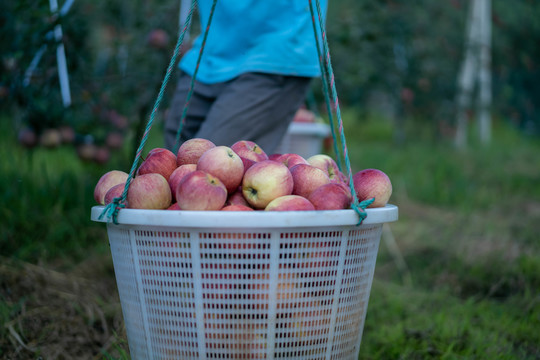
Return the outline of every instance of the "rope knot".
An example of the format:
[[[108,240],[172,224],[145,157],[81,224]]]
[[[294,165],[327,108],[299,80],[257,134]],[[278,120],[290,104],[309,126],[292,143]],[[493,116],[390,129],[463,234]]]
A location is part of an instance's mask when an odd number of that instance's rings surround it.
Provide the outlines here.
[[[105,215],[107,219],[111,219],[112,218],[114,224],[118,224],[117,218],[119,210],[126,207],[125,203],[123,202],[122,201],[122,197],[115,197],[112,202],[105,206],[105,207],[99,217],[100,221]]]
[[[363,201],[359,203],[355,202],[353,202],[351,206],[359,216],[360,218],[359,223],[358,221],[357,226],[361,225],[363,221],[367,216],[367,212],[365,211],[365,207],[366,208],[374,202],[375,198],[371,198]]]

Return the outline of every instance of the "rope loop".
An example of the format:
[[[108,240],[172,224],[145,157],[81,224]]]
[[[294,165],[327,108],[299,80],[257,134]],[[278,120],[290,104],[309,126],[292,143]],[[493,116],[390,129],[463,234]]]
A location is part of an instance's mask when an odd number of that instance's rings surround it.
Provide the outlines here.
[[[337,150],[337,137],[333,130],[335,126],[331,112],[335,111],[338,124],[339,135],[343,158],[345,162],[346,170],[348,175],[350,188],[353,199],[351,206],[358,214],[360,218],[358,225],[360,225],[367,215],[364,210],[369,204],[359,203],[353,181],[353,176],[349,157],[346,142],[341,114],[337,92],[335,84],[335,80],[331,62],[331,58],[324,23],[320,4],[320,0],[315,0],[315,5],[317,14],[316,18],[313,4],[313,0],[309,0],[309,6],[312,18],[322,76],[324,94],[327,106],[334,144],[338,165],[340,160],[340,156]],[[315,23],[318,18],[318,22],[321,39],[318,36]],[[319,41],[322,41],[323,49],[320,48]]]
[[[196,0],[192,0],[191,7],[184,26],[181,30],[172,56],[169,63],[168,67],[157,97],[140,143],[128,177],[125,186],[122,196],[116,199],[104,209],[99,218],[101,218],[105,215],[107,215],[108,219],[112,219],[115,224],[118,224],[117,217],[118,213],[121,208],[125,208],[125,201],[131,181],[135,175],[145,145],[147,140],[160,104],[163,98],[166,87],[170,79],[175,66],[177,57],[179,56],[185,35],[191,25],[191,21],[195,6]]]

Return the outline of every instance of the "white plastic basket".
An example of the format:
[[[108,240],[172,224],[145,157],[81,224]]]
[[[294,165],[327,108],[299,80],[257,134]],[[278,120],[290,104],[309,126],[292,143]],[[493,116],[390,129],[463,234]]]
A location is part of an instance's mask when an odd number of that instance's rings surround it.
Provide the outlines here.
[[[118,225],[106,223],[131,356],[136,359],[357,359],[383,223],[398,220],[397,206],[389,205],[383,208],[367,209],[368,217],[357,227],[358,215],[352,210],[285,212],[263,212],[167,211],[124,209],[119,212]],[[92,207],[91,219],[98,222],[104,207]]]
[[[322,152],[323,148],[324,139],[331,134],[329,125],[322,123],[313,123],[291,122],[281,144],[275,152],[283,154],[286,153],[295,153],[307,158]]]

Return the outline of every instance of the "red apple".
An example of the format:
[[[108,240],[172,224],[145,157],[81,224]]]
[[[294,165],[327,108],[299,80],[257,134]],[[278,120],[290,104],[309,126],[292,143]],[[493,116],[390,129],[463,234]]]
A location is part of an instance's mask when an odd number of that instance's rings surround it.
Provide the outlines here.
[[[288,168],[282,163],[270,160],[264,160],[253,165],[245,173],[242,184],[242,190],[244,197],[250,205],[256,209],[263,209],[273,200],[278,197],[292,194],[293,186],[293,180],[292,175]]]
[[[225,211],[254,211],[254,209],[248,206],[237,204],[233,204],[235,205],[227,205],[225,206],[220,210]]]
[[[117,149],[121,148],[124,142],[124,138],[122,134],[118,132],[110,132],[112,133],[108,133],[106,137],[105,142],[108,147],[112,149]]]
[[[181,210],[177,202],[174,202],[172,205],[167,208],[167,210]]]
[[[104,205],[108,205],[109,203],[113,202],[114,199],[117,198],[121,197],[124,191],[125,187],[125,182],[112,186],[106,193],[104,199]],[[126,206],[127,208],[127,203]]]
[[[279,156],[276,160],[276,161],[281,162],[285,165],[290,169],[294,166],[298,164],[308,164],[307,160],[302,157],[302,156],[295,153],[287,153]]]
[[[382,171],[378,169],[364,169],[353,175],[353,182],[357,197],[360,202],[368,199],[375,198],[374,202],[368,206],[369,208],[384,207],[387,203],[392,193],[392,185],[388,176]]]
[[[333,158],[325,154],[318,154],[312,156],[307,159],[307,162],[311,165],[325,171],[331,180],[335,180],[339,179],[339,174],[340,170],[337,164]]]
[[[176,197],[179,207],[183,210],[220,210],[224,205],[227,198],[227,190],[224,184],[216,177],[202,170],[195,170],[184,177],[179,184],[176,190]]]
[[[306,198],[310,196],[311,192],[323,185],[330,183],[330,180],[327,174],[322,170],[308,164],[297,164],[290,169],[293,179],[294,185],[292,194],[302,196]]]
[[[316,210],[338,210],[351,208],[350,207],[352,200],[351,192],[348,186],[340,183],[328,183],[314,190],[307,199],[314,205]]]
[[[262,148],[258,146],[255,142],[247,140],[240,140],[233,144],[230,148],[237,154],[238,154],[244,163],[244,171],[245,171],[256,162],[268,160],[268,156],[267,155]]]
[[[146,39],[148,45],[156,49],[165,49],[167,46],[169,42],[169,36],[165,30],[161,29],[157,28],[159,29],[155,29],[151,30]]]
[[[125,183],[128,177],[128,173],[118,170],[111,170],[101,176],[96,185],[94,189],[94,199],[97,203],[101,205],[105,205],[105,194],[114,186],[118,184]]]
[[[110,151],[107,147],[103,146],[97,146],[94,155],[93,160],[97,163],[102,165],[107,163],[110,159],[111,156]]]
[[[64,125],[66,126],[62,126],[58,129],[59,131],[62,143],[67,144],[72,144],[75,140],[76,135],[74,130],[72,126]]]
[[[209,140],[201,138],[194,138],[184,142],[179,148],[177,154],[177,166],[185,164],[196,164],[203,153],[208,150],[217,146]]]
[[[128,208],[139,209],[167,209],[171,204],[172,196],[168,182],[161,174],[155,173],[149,173],[136,176],[132,181],[128,190],[127,199]]]
[[[225,186],[228,192],[231,193],[235,191],[241,184],[244,173],[244,167],[242,159],[229,147],[225,146],[217,146],[204,152],[197,163],[197,170],[202,170],[218,178]]]
[[[171,190],[172,196],[173,201],[176,201],[176,189],[178,185],[184,176],[196,170],[196,164],[185,164],[176,168],[172,173],[168,180],[169,185]]]
[[[309,211],[316,210],[314,206],[309,200],[304,197],[297,195],[286,195],[277,198],[273,200],[266,206],[265,211]]]
[[[35,131],[30,128],[24,128],[19,131],[18,135],[18,139],[19,141],[24,147],[31,148],[37,145],[38,139],[36,134]]]
[[[242,189],[241,185],[238,189],[231,194],[229,194],[225,205],[240,205],[249,206],[249,204],[245,199],[242,190]]]
[[[270,160],[274,160],[275,161],[283,154],[279,153],[275,153],[268,156],[269,161]]]
[[[176,161],[176,157],[173,152],[167,149],[161,148],[153,148],[148,154],[145,160],[141,164],[137,171],[137,175],[141,175],[153,173],[157,173],[163,176],[167,180],[169,179],[172,173],[177,167]]]

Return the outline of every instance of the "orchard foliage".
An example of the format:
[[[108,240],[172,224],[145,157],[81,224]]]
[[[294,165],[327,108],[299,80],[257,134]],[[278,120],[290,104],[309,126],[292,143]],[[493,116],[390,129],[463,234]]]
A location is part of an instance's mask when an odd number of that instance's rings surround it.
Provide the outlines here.
[[[50,14],[48,2],[22,0],[1,3],[0,10],[2,27],[0,46],[2,57],[0,80],[0,100],[3,107],[20,109],[16,126],[29,125],[39,132],[46,128],[67,123],[75,127],[78,134],[90,135],[93,142],[104,143],[109,132],[135,130],[147,116],[156,96],[178,35],[179,1],[148,0],[144,1],[98,1],[76,0],[67,15],[58,20]],[[457,73],[464,54],[465,26],[469,4],[468,0],[420,0],[410,1],[330,0],[327,24],[328,37],[339,98],[342,104],[362,110],[384,112],[389,118],[416,119],[413,124],[428,128],[438,135],[446,130],[451,134],[454,124]],[[540,98],[539,48],[540,26],[536,20],[540,17],[540,2],[528,0],[510,1],[493,0],[493,46],[492,50],[493,88],[493,114],[531,132],[538,132],[540,125],[540,110],[534,100]],[[62,24],[73,102],[69,109],[64,109],[61,102],[56,65],[55,41],[46,35],[58,23]],[[44,43],[47,47],[28,85],[23,85],[24,76],[34,56]],[[314,83],[315,97],[321,109],[325,109],[320,83]],[[166,110],[168,96],[160,109]],[[193,34],[199,33],[195,23]]]

